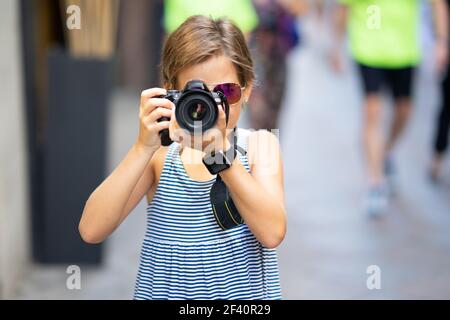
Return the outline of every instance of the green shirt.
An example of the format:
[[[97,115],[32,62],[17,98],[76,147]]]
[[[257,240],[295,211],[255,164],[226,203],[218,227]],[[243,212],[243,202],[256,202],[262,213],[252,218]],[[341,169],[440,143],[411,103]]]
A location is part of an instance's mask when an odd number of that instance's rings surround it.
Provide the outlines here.
[[[243,33],[251,32],[258,25],[258,19],[257,14],[250,0],[175,0],[164,0],[164,25],[166,32],[171,33],[188,18],[193,15],[201,15],[210,16],[215,19],[225,17],[231,20],[240,28]]]
[[[419,10],[420,12],[419,0],[338,0],[343,4],[348,5],[349,13],[349,18],[348,23],[350,46],[354,59],[358,62],[372,67],[393,68],[398,68],[417,65],[420,61],[419,38]]]

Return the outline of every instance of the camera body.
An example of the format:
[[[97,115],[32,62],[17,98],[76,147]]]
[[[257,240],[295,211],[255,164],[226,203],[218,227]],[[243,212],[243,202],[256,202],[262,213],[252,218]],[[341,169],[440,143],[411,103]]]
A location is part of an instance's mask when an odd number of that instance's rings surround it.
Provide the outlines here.
[[[222,105],[226,115],[226,121],[228,124],[229,110],[229,105],[225,96],[222,92],[211,92],[203,81],[199,80],[192,80],[187,83],[182,91],[174,90],[168,90],[166,95],[162,97],[172,101],[175,105],[175,114],[176,120],[181,128],[188,130],[192,134],[202,134],[216,124],[219,113],[218,106]],[[168,129],[164,129],[160,133],[162,145],[166,146],[172,143],[169,134]],[[170,120],[166,116],[157,120],[163,121]]]

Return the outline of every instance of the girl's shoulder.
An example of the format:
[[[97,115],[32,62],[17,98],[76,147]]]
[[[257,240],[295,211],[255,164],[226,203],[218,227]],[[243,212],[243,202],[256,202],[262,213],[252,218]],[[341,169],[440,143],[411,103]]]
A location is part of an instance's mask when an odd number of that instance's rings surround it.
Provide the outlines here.
[[[258,141],[278,141],[278,131],[269,131],[264,129],[254,130],[239,128],[237,130],[238,143],[247,147],[255,147]]]
[[[247,148],[248,160],[252,169],[254,163],[256,163],[263,158],[277,159],[277,156],[280,151],[279,141],[278,137],[278,133],[261,129],[262,130],[250,130],[240,129],[248,132],[245,133],[247,142],[246,146]],[[268,159],[264,160],[267,161]]]

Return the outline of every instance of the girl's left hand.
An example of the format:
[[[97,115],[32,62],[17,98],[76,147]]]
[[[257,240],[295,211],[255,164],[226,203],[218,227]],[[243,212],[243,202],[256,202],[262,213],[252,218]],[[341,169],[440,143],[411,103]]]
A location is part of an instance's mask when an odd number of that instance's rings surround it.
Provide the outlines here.
[[[206,153],[211,153],[212,151],[227,150],[231,145],[227,137],[228,132],[226,124],[226,116],[224,111],[222,105],[218,105],[219,115],[216,124],[213,128],[209,129],[200,136],[195,136],[179,126],[175,118],[175,108],[171,109],[173,113],[170,119],[169,133],[172,140],[180,143],[183,147],[187,147],[203,151]]]
[[[226,119],[226,115],[224,109],[222,105],[218,105],[219,115],[215,126],[207,131],[203,134],[203,139],[202,150],[208,154],[214,151],[227,150],[230,146],[230,142],[228,139],[228,135],[230,130],[227,129]]]

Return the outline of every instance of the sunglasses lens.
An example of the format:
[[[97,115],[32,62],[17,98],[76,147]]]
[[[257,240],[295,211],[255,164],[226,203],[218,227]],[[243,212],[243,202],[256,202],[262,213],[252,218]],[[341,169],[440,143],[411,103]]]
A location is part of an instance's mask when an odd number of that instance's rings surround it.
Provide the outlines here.
[[[220,84],[215,87],[214,90],[216,92],[220,91],[221,92],[225,95],[229,104],[234,104],[238,102],[241,98],[241,89],[239,85],[234,83],[226,83],[224,84]]]

